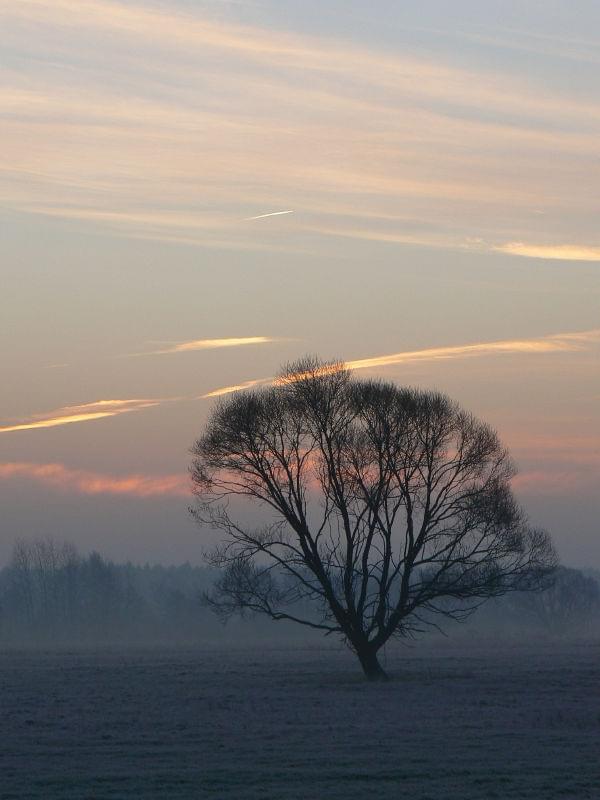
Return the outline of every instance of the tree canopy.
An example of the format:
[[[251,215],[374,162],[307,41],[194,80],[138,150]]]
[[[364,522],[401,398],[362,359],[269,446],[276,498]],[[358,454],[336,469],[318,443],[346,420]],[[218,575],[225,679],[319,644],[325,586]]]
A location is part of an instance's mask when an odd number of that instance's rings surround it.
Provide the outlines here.
[[[368,678],[385,677],[376,654],[390,638],[411,635],[447,617],[463,619],[484,600],[512,590],[539,587],[557,563],[551,542],[546,532],[530,527],[509,486],[515,468],[494,431],[439,392],[400,387],[388,382],[355,379],[342,363],[327,363],[311,357],[287,366],[270,387],[237,393],[217,403],[204,432],[193,447],[192,479],[197,500],[193,513],[198,521],[222,533],[207,559],[224,571],[208,601],[223,615],[249,610],[341,635],[357,655]],[[266,512],[262,524],[250,525],[247,510],[238,500],[257,502]]]

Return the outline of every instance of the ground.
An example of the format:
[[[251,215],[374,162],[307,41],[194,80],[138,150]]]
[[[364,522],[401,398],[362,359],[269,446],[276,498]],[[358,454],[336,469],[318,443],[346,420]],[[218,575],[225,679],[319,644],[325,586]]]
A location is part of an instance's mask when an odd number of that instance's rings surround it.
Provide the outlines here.
[[[311,648],[205,648],[186,651],[155,650],[51,653],[17,652],[0,654],[1,704],[0,796],[5,800],[137,798],[217,798],[224,800],[299,800],[408,797],[412,800],[453,800],[527,798],[538,800],[600,798],[600,644],[582,642],[522,647],[413,646],[388,652],[384,659],[393,679],[389,684],[366,684],[352,656],[344,650]]]

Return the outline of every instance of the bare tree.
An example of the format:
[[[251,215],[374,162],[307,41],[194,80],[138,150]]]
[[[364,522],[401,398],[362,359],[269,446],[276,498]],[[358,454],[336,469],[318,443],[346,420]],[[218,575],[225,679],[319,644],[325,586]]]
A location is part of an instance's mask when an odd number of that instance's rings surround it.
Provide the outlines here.
[[[216,405],[203,436],[194,445],[191,471],[197,503],[192,512],[198,522],[221,532],[220,543],[206,558],[224,571],[207,601],[222,615],[249,610],[342,636],[358,657],[368,679],[386,679],[376,654],[391,637],[405,637],[437,623],[441,616],[465,619],[484,599],[538,584],[554,569],[555,555],[547,533],[529,527],[509,488],[514,467],[494,431],[442,394],[352,378],[343,365],[309,358],[288,366],[271,387],[236,394]],[[238,520],[231,509],[244,513],[237,499],[256,501],[269,511],[267,522],[257,528]]]
[[[74,595],[76,588],[73,584],[73,574],[79,563],[80,559],[74,546],[68,542],[58,542],[50,537],[30,541],[24,540],[16,540],[10,565],[12,605],[22,624],[31,631],[38,628],[51,637],[55,631],[68,617],[75,600]]]
[[[23,620],[27,625],[31,625],[35,616],[34,603],[34,589],[33,562],[30,544],[23,540],[17,540],[14,545],[10,568],[11,572],[12,591]]]

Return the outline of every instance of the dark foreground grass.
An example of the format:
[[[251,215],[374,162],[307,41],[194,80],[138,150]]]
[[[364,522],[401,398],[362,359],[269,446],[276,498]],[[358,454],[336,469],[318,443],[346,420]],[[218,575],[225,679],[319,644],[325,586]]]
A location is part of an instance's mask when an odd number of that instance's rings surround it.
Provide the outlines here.
[[[144,798],[217,798],[241,800],[312,800],[316,798],[410,798],[414,800],[473,800],[481,798],[510,798],[596,800],[600,797],[600,646],[583,643],[488,651],[457,648],[398,650],[386,656],[393,680],[383,685],[364,683],[350,655],[332,650],[226,650],[39,653],[7,653],[0,655],[0,796],[3,800]]]

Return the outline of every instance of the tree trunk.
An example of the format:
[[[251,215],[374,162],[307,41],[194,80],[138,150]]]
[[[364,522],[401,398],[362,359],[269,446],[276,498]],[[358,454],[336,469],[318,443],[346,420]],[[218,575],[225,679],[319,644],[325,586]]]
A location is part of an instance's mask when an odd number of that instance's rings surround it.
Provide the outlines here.
[[[377,652],[371,648],[357,648],[356,652],[367,680],[372,681],[386,681],[390,678],[381,666],[377,657]]]

